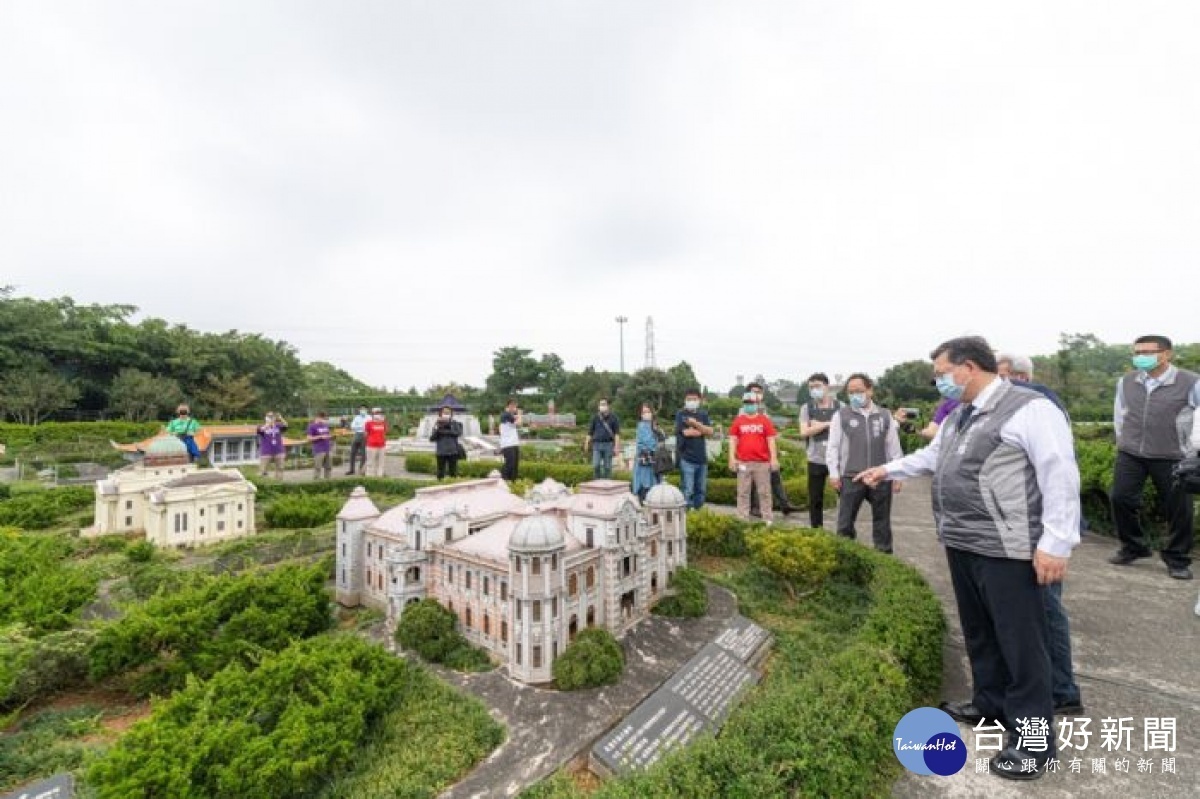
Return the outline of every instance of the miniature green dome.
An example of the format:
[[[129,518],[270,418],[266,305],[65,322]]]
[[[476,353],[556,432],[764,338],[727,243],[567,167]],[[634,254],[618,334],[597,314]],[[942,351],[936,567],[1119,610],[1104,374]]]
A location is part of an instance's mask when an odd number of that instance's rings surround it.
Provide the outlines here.
[[[158,438],[151,442],[145,451],[146,456],[163,457],[188,456],[188,451],[185,445],[178,437],[167,435]]]

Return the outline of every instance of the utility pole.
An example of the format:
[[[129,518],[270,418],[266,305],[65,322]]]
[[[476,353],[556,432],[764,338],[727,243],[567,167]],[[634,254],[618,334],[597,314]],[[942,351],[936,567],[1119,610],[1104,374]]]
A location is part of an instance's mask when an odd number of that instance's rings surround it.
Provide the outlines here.
[[[624,326],[628,321],[628,317],[619,314],[616,318],[616,322],[618,323],[620,332],[620,371],[623,375],[625,371],[624,354],[624,338],[623,336]]]
[[[654,335],[653,318],[648,316],[646,320],[645,337],[645,347],[644,368],[657,368]]]

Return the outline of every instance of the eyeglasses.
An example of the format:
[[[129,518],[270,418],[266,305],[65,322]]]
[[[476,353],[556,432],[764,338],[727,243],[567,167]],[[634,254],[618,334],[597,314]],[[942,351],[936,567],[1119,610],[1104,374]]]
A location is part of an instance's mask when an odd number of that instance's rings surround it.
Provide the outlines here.
[[[1151,355],[1158,354],[1164,351],[1163,349],[1141,350],[1134,349],[1132,352],[1136,355]]]

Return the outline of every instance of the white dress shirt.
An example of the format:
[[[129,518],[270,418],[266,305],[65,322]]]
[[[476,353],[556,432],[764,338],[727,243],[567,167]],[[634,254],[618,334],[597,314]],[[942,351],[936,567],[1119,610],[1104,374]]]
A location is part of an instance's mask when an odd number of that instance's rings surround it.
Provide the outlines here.
[[[843,433],[841,422],[841,412],[832,416],[829,437],[826,443],[826,465],[828,469],[830,479],[836,480],[841,479],[840,449]],[[851,408],[852,412],[857,413],[866,418],[870,413],[882,411],[887,420],[888,429],[885,435],[885,456],[889,462],[903,456],[903,451],[899,439],[897,425],[887,414],[886,410],[879,408],[873,402],[861,409]]]
[[[1024,451],[1034,468],[1039,489],[1042,496],[1042,517],[1043,533],[1036,548],[1050,555],[1067,558],[1080,540],[1080,479],[1070,428],[1062,412],[1046,398],[1039,396],[1018,410],[1000,429],[1001,440]],[[900,459],[889,462],[886,467],[889,478],[900,479],[931,474],[935,471],[941,444],[949,418],[939,428],[938,433],[928,446]],[[1002,382],[997,376],[976,396],[971,405],[984,408]]]

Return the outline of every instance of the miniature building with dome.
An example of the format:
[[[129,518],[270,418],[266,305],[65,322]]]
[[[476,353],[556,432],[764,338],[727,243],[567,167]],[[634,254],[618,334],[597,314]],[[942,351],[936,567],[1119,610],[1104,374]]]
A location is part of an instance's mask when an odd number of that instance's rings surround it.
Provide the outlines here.
[[[525,499],[513,494],[504,480],[493,477],[419,489],[413,499],[381,514],[362,487],[357,487],[337,517],[336,600],[346,606],[364,605],[386,611],[389,626],[395,626],[407,605],[431,597],[455,613],[464,636],[505,665],[512,678],[529,683],[551,682],[553,662],[581,628],[600,626],[619,636],[645,617],[676,571],[687,563],[686,510],[683,494],[671,484],[655,485],[640,504],[625,481],[595,480],[580,484],[574,492],[549,478],[531,489]]]
[[[144,531],[149,542],[161,547],[187,547],[229,540],[254,534],[256,487],[236,470],[208,469],[200,470],[190,461],[185,445],[176,436],[164,435],[148,443],[141,460],[96,482],[94,525],[81,531],[85,537]]]

